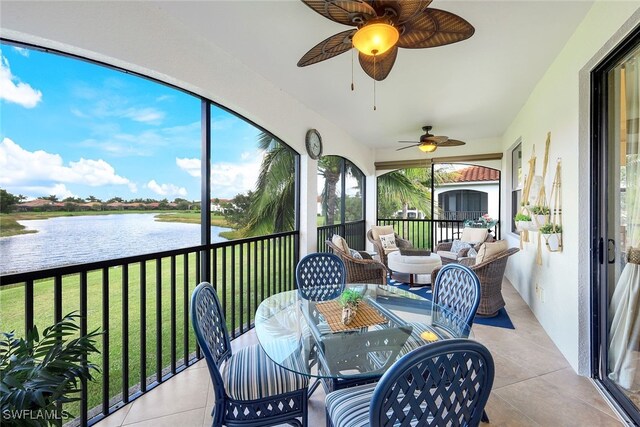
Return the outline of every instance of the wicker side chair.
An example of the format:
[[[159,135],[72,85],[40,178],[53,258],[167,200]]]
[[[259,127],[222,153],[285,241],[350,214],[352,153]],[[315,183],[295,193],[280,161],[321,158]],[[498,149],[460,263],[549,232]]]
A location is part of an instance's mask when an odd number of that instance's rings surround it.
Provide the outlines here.
[[[381,241],[373,238],[372,230],[370,229],[366,235],[367,239],[373,244],[375,249],[379,256],[381,261],[385,267],[388,267],[387,254],[383,248]],[[396,246],[399,248],[411,248],[413,247],[412,243],[408,240],[402,238],[396,233],[394,233],[396,241]]]
[[[344,262],[347,273],[347,283],[366,283],[387,285],[387,276],[388,270],[381,262],[371,259],[358,259],[353,257],[340,248],[335,245],[328,239],[325,244]]]
[[[478,264],[475,264],[475,258],[462,258],[459,263],[468,267],[478,276],[481,286],[481,297],[479,306],[477,311],[477,315],[485,317],[492,317],[498,314],[498,311],[506,305],[501,292],[503,279],[508,257],[518,252],[519,248],[510,248]],[[434,282],[441,268],[437,268],[432,273],[432,280]]]

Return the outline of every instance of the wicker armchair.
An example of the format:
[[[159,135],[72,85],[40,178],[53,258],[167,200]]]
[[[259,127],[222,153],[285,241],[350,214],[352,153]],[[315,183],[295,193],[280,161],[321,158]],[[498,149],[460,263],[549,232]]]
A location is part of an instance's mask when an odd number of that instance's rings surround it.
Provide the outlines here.
[[[459,251],[455,260],[451,258],[447,258],[446,256],[441,256],[443,265],[453,262],[456,262],[460,259],[466,257],[468,252],[471,248],[466,248]],[[447,242],[441,242],[437,244],[433,252],[437,253],[442,251],[446,252],[450,252],[453,244],[452,240]],[[491,242],[496,241],[492,234],[487,234],[487,238],[483,241],[485,242],[477,243],[474,247],[477,252],[482,244],[482,243],[487,242]]]
[[[381,262],[371,259],[358,259],[353,257],[335,245],[330,240],[326,240],[326,244],[343,262],[345,266],[347,274],[347,283],[366,283],[387,285],[387,276],[388,270]]]
[[[485,317],[491,317],[497,315],[498,311],[506,305],[501,292],[502,284],[508,257],[518,252],[519,248],[510,248],[492,257],[485,260],[479,264],[475,264],[475,258],[462,258],[459,263],[468,267],[475,272],[480,280],[481,288],[481,300],[476,314]],[[434,283],[440,268],[432,270],[432,283]]]
[[[367,233],[366,238],[373,244],[375,249],[379,256],[381,261],[385,267],[388,267],[387,254],[383,248],[381,243],[379,239],[374,239],[371,228]],[[402,238],[395,232],[396,246],[399,248],[412,248],[413,246],[410,241]]]

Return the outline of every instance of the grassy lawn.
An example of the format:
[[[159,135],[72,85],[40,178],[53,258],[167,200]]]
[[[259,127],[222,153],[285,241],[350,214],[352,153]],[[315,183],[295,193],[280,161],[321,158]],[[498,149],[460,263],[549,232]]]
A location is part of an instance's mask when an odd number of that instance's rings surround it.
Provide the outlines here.
[[[14,219],[3,214],[0,214],[0,237],[5,237],[9,236],[22,234],[35,233],[35,230],[25,230],[26,227],[20,224]]]
[[[173,276],[170,258],[162,259],[160,279],[160,332],[156,328],[158,295],[156,291],[156,261],[146,261],[146,282],[143,286],[139,262],[128,267],[128,293],[123,293],[122,266],[108,269],[108,287],[106,295],[103,291],[103,271],[99,270],[89,272],[87,278],[88,290],[88,330],[105,330],[102,319],[104,301],[108,297],[109,398],[116,396],[122,391],[122,366],[129,366],[130,387],[140,382],[141,374],[141,354],[140,335],[144,319],[146,335],[146,370],[144,378],[155,374],[159,356],[156,351],[156,335],[160,336],[162,352],[160,360],[160,367],[169,367],[171,360],[171,278],[175,276],[176,312],[176,330],[175,349],[179,367],[184,353],[184,312],[189,308],[191,294],[196,285],[196,273],[195,254],[176,257],[175,272]],[[216,249],[213,280],[226,313],[226,319],[230,331],[251,323],[258,304],[269,295],[292,287],[294,267],[293,238],[290,239],[287,250],[271,241],[270,244],[251,243]],[[24,286],[19,285],[0,288],[0,331],[14,330],[20,335],[24,335]],[[53,303],[53,278],[34,283],[34,322],[41,330],[54,322]],[[79,274],[63,277],[63,314],[79,309]],[[100,366],[102,371],[88,387],[88,408],[100,405],[104,370],[102,355],[91,355],[90,361]],[[129,357],[124,361],[122,353],[124,324],[123,317],[123,299],[128,303],[127,341],[129,346]],[[188,318],[186,324],[188,334],[188,353],[195,352],[195,339]],[[78,414],[78,403],[66,408],[74,415]],[[146,307],[146,316],[141,320],[141,303]],[[102,353],[104,349],[101,338],[97,346]],[[145,301],[140,301],[143,288],[146,293]],[[185,275],[185,258],[188,262]]]

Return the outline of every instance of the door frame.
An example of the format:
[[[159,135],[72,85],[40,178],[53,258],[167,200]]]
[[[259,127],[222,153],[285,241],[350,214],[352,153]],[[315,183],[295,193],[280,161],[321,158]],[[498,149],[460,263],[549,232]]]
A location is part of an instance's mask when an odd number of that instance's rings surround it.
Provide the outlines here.
[[[607,369],[609,332],[607,327],[608,311],[608,283],[607,274],[608,238],[617,240],[619,236],[609,236],[607,228],[607,216],[608,142],[608,92],[607,75],[623,58],[640,45],[640,26],[637,27],[604,58],[591,72],[590,87],[591,108],[590,113],[590,160],[591,184],[590,229],[591,255],[590,259],[591,283],[591,375],[595,380],[633,422],[640,425],[640,411],[615,384],[606,375]]]

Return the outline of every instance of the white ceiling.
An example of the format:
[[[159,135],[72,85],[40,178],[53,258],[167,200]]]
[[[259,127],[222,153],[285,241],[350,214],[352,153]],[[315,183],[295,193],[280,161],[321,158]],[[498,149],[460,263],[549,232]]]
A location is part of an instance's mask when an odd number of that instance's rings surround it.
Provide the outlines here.
[[[501,137],[535,86],[586,14],[594,1],[539,1],[455,1],[435,0],[430,6],[458,14],[475,27],[475,34],[466,41],[431,49],[400,49],[393,69],[387,79],[377,83],[377,111],[373,111],[373,81],[361,70],[356,56],[354,65],[356,90],[351,92],[351,54],[347,53],[305,68],[297,68],[296,63],[306,51],[325,38],[349,28],[324,18],[298,0],[276,1],[165,1],[147,4],[184,23],[185,29],[226,51],[279,88],[346,131],[355,139],[378,149],[399,147],[396,141],[418,139],[424,124],[434,125],[433,133],[467,141]]]

